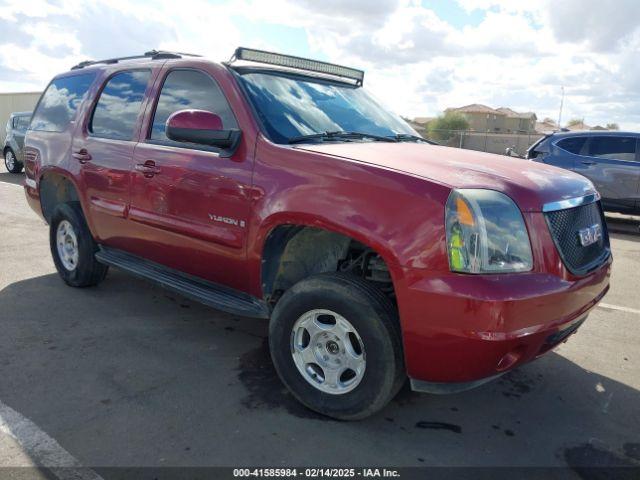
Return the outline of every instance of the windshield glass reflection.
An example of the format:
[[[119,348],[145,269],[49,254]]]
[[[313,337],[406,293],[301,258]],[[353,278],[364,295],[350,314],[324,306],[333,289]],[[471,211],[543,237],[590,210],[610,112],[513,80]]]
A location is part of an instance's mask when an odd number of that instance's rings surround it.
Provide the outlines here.
[[[271,73],[245,73],[242,77],[250,97],[271,139],[277,143],[287,143],[289,139],[300,136],[335,131],[352,131],[381,136],[394,136],[398,134],[418,135],[415,131],[399,117],[386,111],[368,94],[361,88],[356,88],[346,85],[299,77],[278,75]]]

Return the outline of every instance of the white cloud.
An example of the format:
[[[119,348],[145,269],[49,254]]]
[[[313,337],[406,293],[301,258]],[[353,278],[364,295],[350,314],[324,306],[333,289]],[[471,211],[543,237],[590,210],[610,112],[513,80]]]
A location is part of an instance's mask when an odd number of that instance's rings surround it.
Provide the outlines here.
[[[616,122],[627,128],[640,128],[640,94],[640,11],[635,0],[604,2],[597,0],[535,1],[457,0],[463,11],[481,14],[479,23],[456,27],[417,0],[329,0],[322,2],[311,0],[233,0],[215,5],[203,0],[163,0],[136,2],[125,0],[101,0],[88,4],[79,0],[62,0],[58,2],[7,0],[0,8],[0,91],[41,89],[50,77],[83,59],[132,54],[156,47],[201,53],[218,60],[227,59],[235,47],[247,43],[242,33],[243,23],[289,29],[304,29],[311,53],[335,62],[367,68],[365,86],[398,113],[408,116],[432,116],[445,108],[476,102],[536,111],[539,117],[557,117],[561,85],[566,89],[564,118],[580,117],[590,124]],[[250,46],[270,48],[275,39],[267,37]],[[293,43],[289,53],[301,53]]]
[[[561,42],[576,43],[583,43],[595,50],[603,52],[616,50],[621,47],[621,43],[633,39],[640,28],[640,6],[636,0],[621,0],[611,1],[589,0],[564,0],[552,4],[546,12],[549,24],[556,38]]]

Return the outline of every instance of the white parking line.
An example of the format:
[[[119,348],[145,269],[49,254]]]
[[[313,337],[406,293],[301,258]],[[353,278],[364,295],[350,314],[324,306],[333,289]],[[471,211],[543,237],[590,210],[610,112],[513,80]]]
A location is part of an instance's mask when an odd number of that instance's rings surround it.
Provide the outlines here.
[[[0,431],[9,435],[16,440],[37,466],[45,467],[61,480],[103,480],[100,476],[92,470],[82,466],[78,460],[65,450],[52,438],[37,427],[34,423],[0,401]]]
[[[0,181],[0,185],[5,185],[16,188],[20,188],[22,189],[25,187],[21,184],[17,184],[6,182],[4,182]]]
[[[597,306],[602,308],[620,311],[631,313],[638,314],[640,315],[640,309],[635,309],[627,307],[622,306],[612,305],[604,303],[601,303]]]

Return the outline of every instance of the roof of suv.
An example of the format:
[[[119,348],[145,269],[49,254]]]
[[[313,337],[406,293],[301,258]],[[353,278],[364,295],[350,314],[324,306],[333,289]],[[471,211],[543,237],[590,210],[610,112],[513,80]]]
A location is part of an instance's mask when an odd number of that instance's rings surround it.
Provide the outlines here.
[[[110,65],[119,63],[125,61],[133,61],[171,59],[180,59],[184,57],[193,57],[200,58],[200,55],[180,52],[172,52],[154,49],[146,52],[142,55],[138,55],[122,57],[117,57],[100,60],[89,60],[83,61],[72,67],[71,70],[77,70],[96,65]]]
[[[346,82],[357,87],[363,85],[364,71],[322,61],[270,52],[239,47],[235,51],[230,60],[226,62],[218,62],[196,54],[158,50],[151,50],[140,55],[112,58],[100,60],[90,60],[82,61],[60,76],[67,76],[71,72],[88,68],[105,68],[115,65],[125,68],[140,63],[147,63],[154,60],[162,60],[176,62],[188,62],[199,61],[232,68],[236,70],[244,70],[245,68],[276,71],[333,81]]]
[[[560,138],[580,136],[618,136],[622,135],[629,136],[640,136],[639,132],[624,131],[612,130],[602,131],[604,130],[585,130],[583,131],[555,132],[548,135],[548,137]]]
[[[33,112],[29,111],[25,111],[21,112],[13,112],[10,114],[10,118],[25,116],[31,116]]]

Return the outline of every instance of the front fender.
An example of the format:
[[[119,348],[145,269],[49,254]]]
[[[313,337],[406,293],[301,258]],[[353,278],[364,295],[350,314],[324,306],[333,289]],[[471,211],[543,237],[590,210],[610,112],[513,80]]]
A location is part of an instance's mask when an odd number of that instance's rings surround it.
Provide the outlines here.
[[[316,227],[348,236],[376,251],[393,271],[396,267],[425,268],[448,271],[444,226],[444,207],[451,188],[425,179],[363,163],[302,150],[278,146],[262,139],[258,144],[254,176],[254,190],[259,193],[253,202],[253,215],[249,222],[248,255],[252,293],[261,297],[260,273],[264,244],[270,232],[279,225],[300,225]]]

